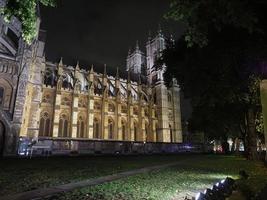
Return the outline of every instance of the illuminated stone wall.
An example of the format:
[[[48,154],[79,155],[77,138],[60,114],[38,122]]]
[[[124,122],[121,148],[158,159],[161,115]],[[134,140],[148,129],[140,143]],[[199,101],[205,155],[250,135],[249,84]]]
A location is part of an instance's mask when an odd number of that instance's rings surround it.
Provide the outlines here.
[[[262,80],[261,84],[260,85],[261,100],[262,108],[263,117],[264,125],[264,130],[265,142],[265,146],[267,146],[266,143],[267,145],[267,80]],[[265,161],[267,161],[267,155],[266,153]]]
[[[106,69],[101,73],[94,72],[93,66],[90,71],[81,69],[78,62],[75,67],[64,64],[62,59],[57,63],[46,62],[44,55],[45,42],[37,39],[30,45],[25,44],[20,38],[20,22],[14,18],[9,25],[0,18],[0,24],[2,28],[0,36],[0,90],[4,91],[0,107],[0,120],[5,128],[5,154],[16,154],[17,145],[20,138],[38,142],[42,138],[52,139],[57,138],[70,138],[84,140],[92,139],[101,140],[135,141],[146,142],[182,142],[180,103],[180,90],[175,79],[170,89],[166,87],[163,80],[164,66],[162,70],[155,70],[155,55],[160,56],[165,44],[163,35],[160,30],[154,39],[150,38],[146,46],[146,56],[140,51],[138,45],[132,60],[128,59],[127,67],[134,73],[141,73],[143,68],[147,73],[147,82],[137,81],[132,81],[129,73],[127,80],[120,78],[118,71],[116,76],[110,76],[106,73]],[[12,31],[18,36],[18,46],[14,45],[7,36],[7,30]],[[70,148],[78,148],[76,144]]]

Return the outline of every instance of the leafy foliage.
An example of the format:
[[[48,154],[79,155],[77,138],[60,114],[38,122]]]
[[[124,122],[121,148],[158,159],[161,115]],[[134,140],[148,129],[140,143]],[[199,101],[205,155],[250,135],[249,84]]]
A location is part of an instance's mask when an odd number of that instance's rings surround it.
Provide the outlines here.
[[[10,20],[12,16],[14,16],[18,18],[21,22],[22,28],[22,36],[25,41],[26,41],[29,45],[36,36],[37,32],[37,26],[36,21],[37,23],[37,17],[36,8],[38,4],[40,4],[46,6],[55,6],[55,0],[7,0],[6,2],[6,6],[2,8],[1,9],[1,14],[5,15],[5,20],[8,21]]]
[[[214,137],[220,136],[224,137],[230,134],[237,133],[238,128],[242,136],[248,140],[249,151],[253,149],[254,155],[256,154],[256,118],[259,117],[260,107],[260,95],[259,84],[262,78],[267,75],[263,69],[264,64],[267,58],[266,15],[265,11],[267,4],[261,1],[232,1],[222,0],[214,1],[210,0],[206,1],[183,1],[177,0],[172,3],[170,11],[167,15],[168,18],[184,22],[186,26],[185,36],[174,44],[169,44],[163,55],[161,62],[166,63],[167,67],[165,75],[165,80],[169,80],[171,75],[175,75],[186,94],[192,99],[193,109],[192,125],[194,129],[200,129],[205,132]]]
[[[250,5],[249,1],[239,0],[232,1],[222,0],[201,0],[197,1],[185,0],[173,0],[170,6],[170,10],[165,16],[165,18],[170,19],[177,21],[183,22],[186,27],[186,32],[184,38],[190,48],[191,47],[196,44],[202,47],[207,45],[210,37],[210,33],[214,30],[219,32],[227,25],[231,25],[248,31],[251,33],[255,31],[255,27],[258,21],[258,20],[253,9]]]

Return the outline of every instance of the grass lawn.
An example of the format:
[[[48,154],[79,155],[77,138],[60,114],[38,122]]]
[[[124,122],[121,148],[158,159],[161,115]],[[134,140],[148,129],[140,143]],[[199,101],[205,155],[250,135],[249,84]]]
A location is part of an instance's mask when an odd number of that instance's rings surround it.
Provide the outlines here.
[[[157,199],[162,200],[169,199],[173,200],[179,197],[199,191],[202,191],[206,188],[211,186],[218,181],[223,179],[228,176],[237,179],[240,168],[241,169],[245,170],[250,176],[247,181],[238,181],[241,188],[247,192],[251,191],[253,192],[257,191],[267,183],[267,169],[261,163],[248,161],[240,157],[228,156],[205,155],[201,155],[197,157],[194,157],[178,166],[172,167],[165,169],[144,174],[134,176],[108,183],[103,184],[96,186],[79,189],[51,198],[52,199],[69,200],[73,199],[82,200],[91,200],[104,199],[108,200],[112,199],[116,200]]]
[[[25,191],[57,185],[65,183],[97,177],[114,173],[143,167],[167,163],[176,161],[187,158],[187,155],[171,155],[165,156],[156,155],[152,156],[120,156],[115,157],[107,156],[95,156],[73,157],[60,157],[38,158],[27,159],[23,158],[8,158],[0,159],[0,196],[12,194]]]

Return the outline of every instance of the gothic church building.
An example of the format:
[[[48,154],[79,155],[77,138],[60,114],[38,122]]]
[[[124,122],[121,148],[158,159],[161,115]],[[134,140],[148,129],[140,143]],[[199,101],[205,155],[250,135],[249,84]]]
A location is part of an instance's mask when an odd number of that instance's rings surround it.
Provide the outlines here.
[[[161,70],[155,69],[155,61],[160,55],[165,46],[165,38],[160,30],[154,38],[149,38],[146,44],[146,53],[142,52],[137,44],[133,52],[129,51],[126,66],[128,77],[124,79],[120,77],[119,71],[114,77],[107,74],[105,66],[102,73],[97,73],[93,66],[88,70],[83,70],[79,63],[75,66],[67,66],[62,59],[57,63],[48,62],[44,55],[45,42],[41,30],[31,45],[27,45],[21,38],[21,23],[14,17],[9,24],[0,17],[0,154],[11,155],[17,154],[20,148],[26,148],[22,144],[42,145],[57,151],[86,149],[91,141],[119,141],[144,142],[182,143],[182,138],[180,104],[180,89],[175,78],[168,89],[165,85],[163,79],[164,66]],[[146,74],[145,80],[141,78],[140,73]]]

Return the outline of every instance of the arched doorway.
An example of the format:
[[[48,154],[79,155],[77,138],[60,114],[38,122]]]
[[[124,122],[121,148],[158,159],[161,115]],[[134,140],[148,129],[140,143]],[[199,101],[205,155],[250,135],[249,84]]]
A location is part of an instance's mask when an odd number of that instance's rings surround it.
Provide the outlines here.
[[[0,120],[0,156],[2,156],[4,151],[5,141],[5,129],[4,125]]]

